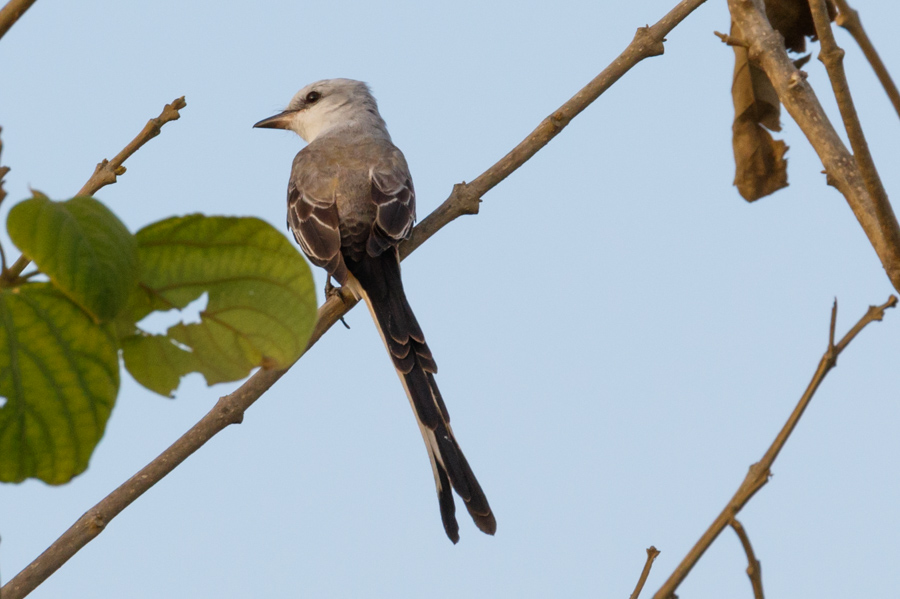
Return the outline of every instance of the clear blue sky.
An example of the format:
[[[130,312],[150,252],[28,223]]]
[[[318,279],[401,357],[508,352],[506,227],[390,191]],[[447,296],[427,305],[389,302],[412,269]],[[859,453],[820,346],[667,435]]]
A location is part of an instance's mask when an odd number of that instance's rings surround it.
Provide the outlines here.
[[[525,166],[485,197],[480,215],[455,221],[404,262],[405,287],[441,368],[438,379],[458,437],[498,516],[497,537],[484,536],[464,517],[457,547],[442,532],[428,459],[403,392],[366,311],[357,308],[333,330],[236,425],[221,434],[112,522],[106,531],[38,589],[32,597],[625,597],[631,592],[650,544],[662,550],[644,592],[653,593],[731,496],[750,465],[760,457],[801,395],[826,345],[830,302],[839,297],[839,334],[893,291],[871,247],[842,197],[826,185],[820,163],[795,125],[784,115],[791,187],[748,206],[731,185],[731,50],[711,34],[729,29],[725,1],[710,1],[667,37],[666,54],[640,64]],[[115,155],[165,103],[186,94],[184,115],[127,162],[128,173],[98,194],[133,230],[176,213],[257,215],[284,231],[285,190],[290,164],[302,141],[289,133],[253,130],[251,124],[278,111],[306,83],[330,76],[368,80],[414,175],[421,218],[446,198],[454,183],[475,178],[609,63],[629,42],[636,27],[657,21],[676,1],[559,2],[139,2],[39,0],[1,42],[3,163],[12,167],[1,217],[32,187],[63,200],[80,188],[100,159]],[[774,477],[741,514],[762,565],[769,596],[891,596],[900,585],[898,561],[900,310],[865,331],[839,360],[774,468]],[[60,489],[35,482],[0,487],[0,570],[5,581],[29,563],[81,514],[169,445],[236,384],[207,388],[197,374],[186,379],[174,401],[146,392],[124,374],[118,403],[88,471]],[[849,36],[840,30],[851,84],[889,194],[900,189],[898,118]],[[733,532],[725,532],[678,591],[683,598],[751,597],[745,558]],[[889,66],[900,76],[899,5],[855,0],[868,30]],[[814,60],[806,68],[830,114],[837,115],[822,64]]]

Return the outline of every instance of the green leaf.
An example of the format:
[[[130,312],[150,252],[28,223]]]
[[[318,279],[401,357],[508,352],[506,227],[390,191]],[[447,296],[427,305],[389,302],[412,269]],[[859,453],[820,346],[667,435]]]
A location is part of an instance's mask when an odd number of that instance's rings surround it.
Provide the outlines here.
[[[55,202],[41,195],[24,201],[13,207],[8,215],[7,226],[12,242],[47,275],[56,287],[100,322],[113,318],[124,305],[136,281],[138,268],[136,244],[134,238],[120,220],[99,201],[88,197],[78,197],[62,202]]]
[[[86,313],[48,283],[29,283],[13,289],[0,289],[0,395],[7,400],[0,410],[0,482],[19,482],[32,476],[51,484],[63,484],[86,469],[91,454],[102,436],[117,394],[119,382],[117,343],[108,326],[96,326]]]
[[[142,272],[140,282],[121,318],[136,322],[154,310],[176,308],[181,309],[207,291],[208,303],[199,323],[179,323],[169,328],[166,335],[150,335],[139,330],[122,338],[123,356],[126,367],[138,382],[161,394],[170,396],[182,376],[190,372],[201,372],[209,385],[245,378],[253,367],[285,368],[302,354],[315,323],[316,303],[313,281],[308,266],[293,244],[281,233],[260,219],[190,215],[165,220],[142,229],[136,235]],[[121,331],[128,329],[120,323],[116,327]]]

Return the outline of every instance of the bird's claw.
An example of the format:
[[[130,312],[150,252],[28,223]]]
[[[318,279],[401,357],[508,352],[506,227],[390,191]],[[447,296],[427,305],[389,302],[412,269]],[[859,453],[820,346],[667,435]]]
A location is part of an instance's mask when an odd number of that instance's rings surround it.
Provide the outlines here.
[[[324,290],[326,301],[332,297],[336,297],[343,302],[343,298],[341,296],[341,287],[336,287],[331,283],[331,278],[330,276],[326,279],[325,290]],[[344,328],[350,329],[350,327],[345,320],[343,316],[340,316],[340,322],[346,327]]]

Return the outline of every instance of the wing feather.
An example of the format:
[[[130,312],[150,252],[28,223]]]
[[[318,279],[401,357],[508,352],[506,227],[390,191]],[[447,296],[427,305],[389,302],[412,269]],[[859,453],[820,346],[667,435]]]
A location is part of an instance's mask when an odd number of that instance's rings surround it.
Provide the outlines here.
[[[322,192],[321,186],[315,179],[316,169],[309,166],[312,155],[304,150],[299,153],[295,159],[288,187],[288,225],[304,252],[315,265],[322,267],[342,286],[347,280],[347,270],[341,251],[340,219],[334,197]]]
[[[406,161],[399,149],[392,146],[391,151],[370,170],[371,198],[376,206],[376,216],[367,245],[367,252],[373,256],[379,255],[389,248],[397,246],[403,240],[408,238],[415,221],[415,192]]]

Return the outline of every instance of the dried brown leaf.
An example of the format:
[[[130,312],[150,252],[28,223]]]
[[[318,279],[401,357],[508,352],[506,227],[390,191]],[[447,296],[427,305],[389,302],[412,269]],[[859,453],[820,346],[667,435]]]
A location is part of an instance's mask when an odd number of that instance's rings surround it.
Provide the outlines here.
[[[732,95],[735,111],[733,126],[733,145],[736,167],[734,183],[746,201],[753,201],[788,186],[785,155],[787,147],[783,141],[774,139],[769,131],[780,131],[780,104],[774,88],[762,69],[750,63],[746,47],[732,46],[735,54],[735,64],[732,86]],[[808,0],[765,0],[767,16],[772,26],[782,34],[787,49],[796,52],[805,51],[807,37],[816,37]],[[732,22],[731,35],[736,38],[744,39],[738,28]],[[835,8],[831,0],[826,0],[831,19],[835,17]],[[799,69],[810,57],[805,55],[794,62]]]
[[[773,131],[780,131],[780,104],[776,91],[763,70],[749,61],[747,48],[740,46],[732,46],[735,56],[735,65],[733,74],[732,93],[736,120],[742,118],[751,119]],[[741,34],[736,25],[732,23],[731,36],[740,36]]]
[[[733,125],[733,146],[736,168],[734,183],[745,200],[754,201],[788,185],[785,155],[787,148],[783,141],[775,140],[767,130],[780,131],[780,105],[776,91],[762,69],[750,63],[746,47],[734,46],[735,60],[732,87],[732,95],[735,111],[735,119]],[[740,37],[742,32],[732,23],[731,35]]]
[[[783,140],[775,140],[767,130],[751,118],[737,118],[733,125],[733,149],[735,157],[736,169],[734,183],[742,197],[748,201],[754,201],[787,186],[787,162],[783,156],[788,148]]]

